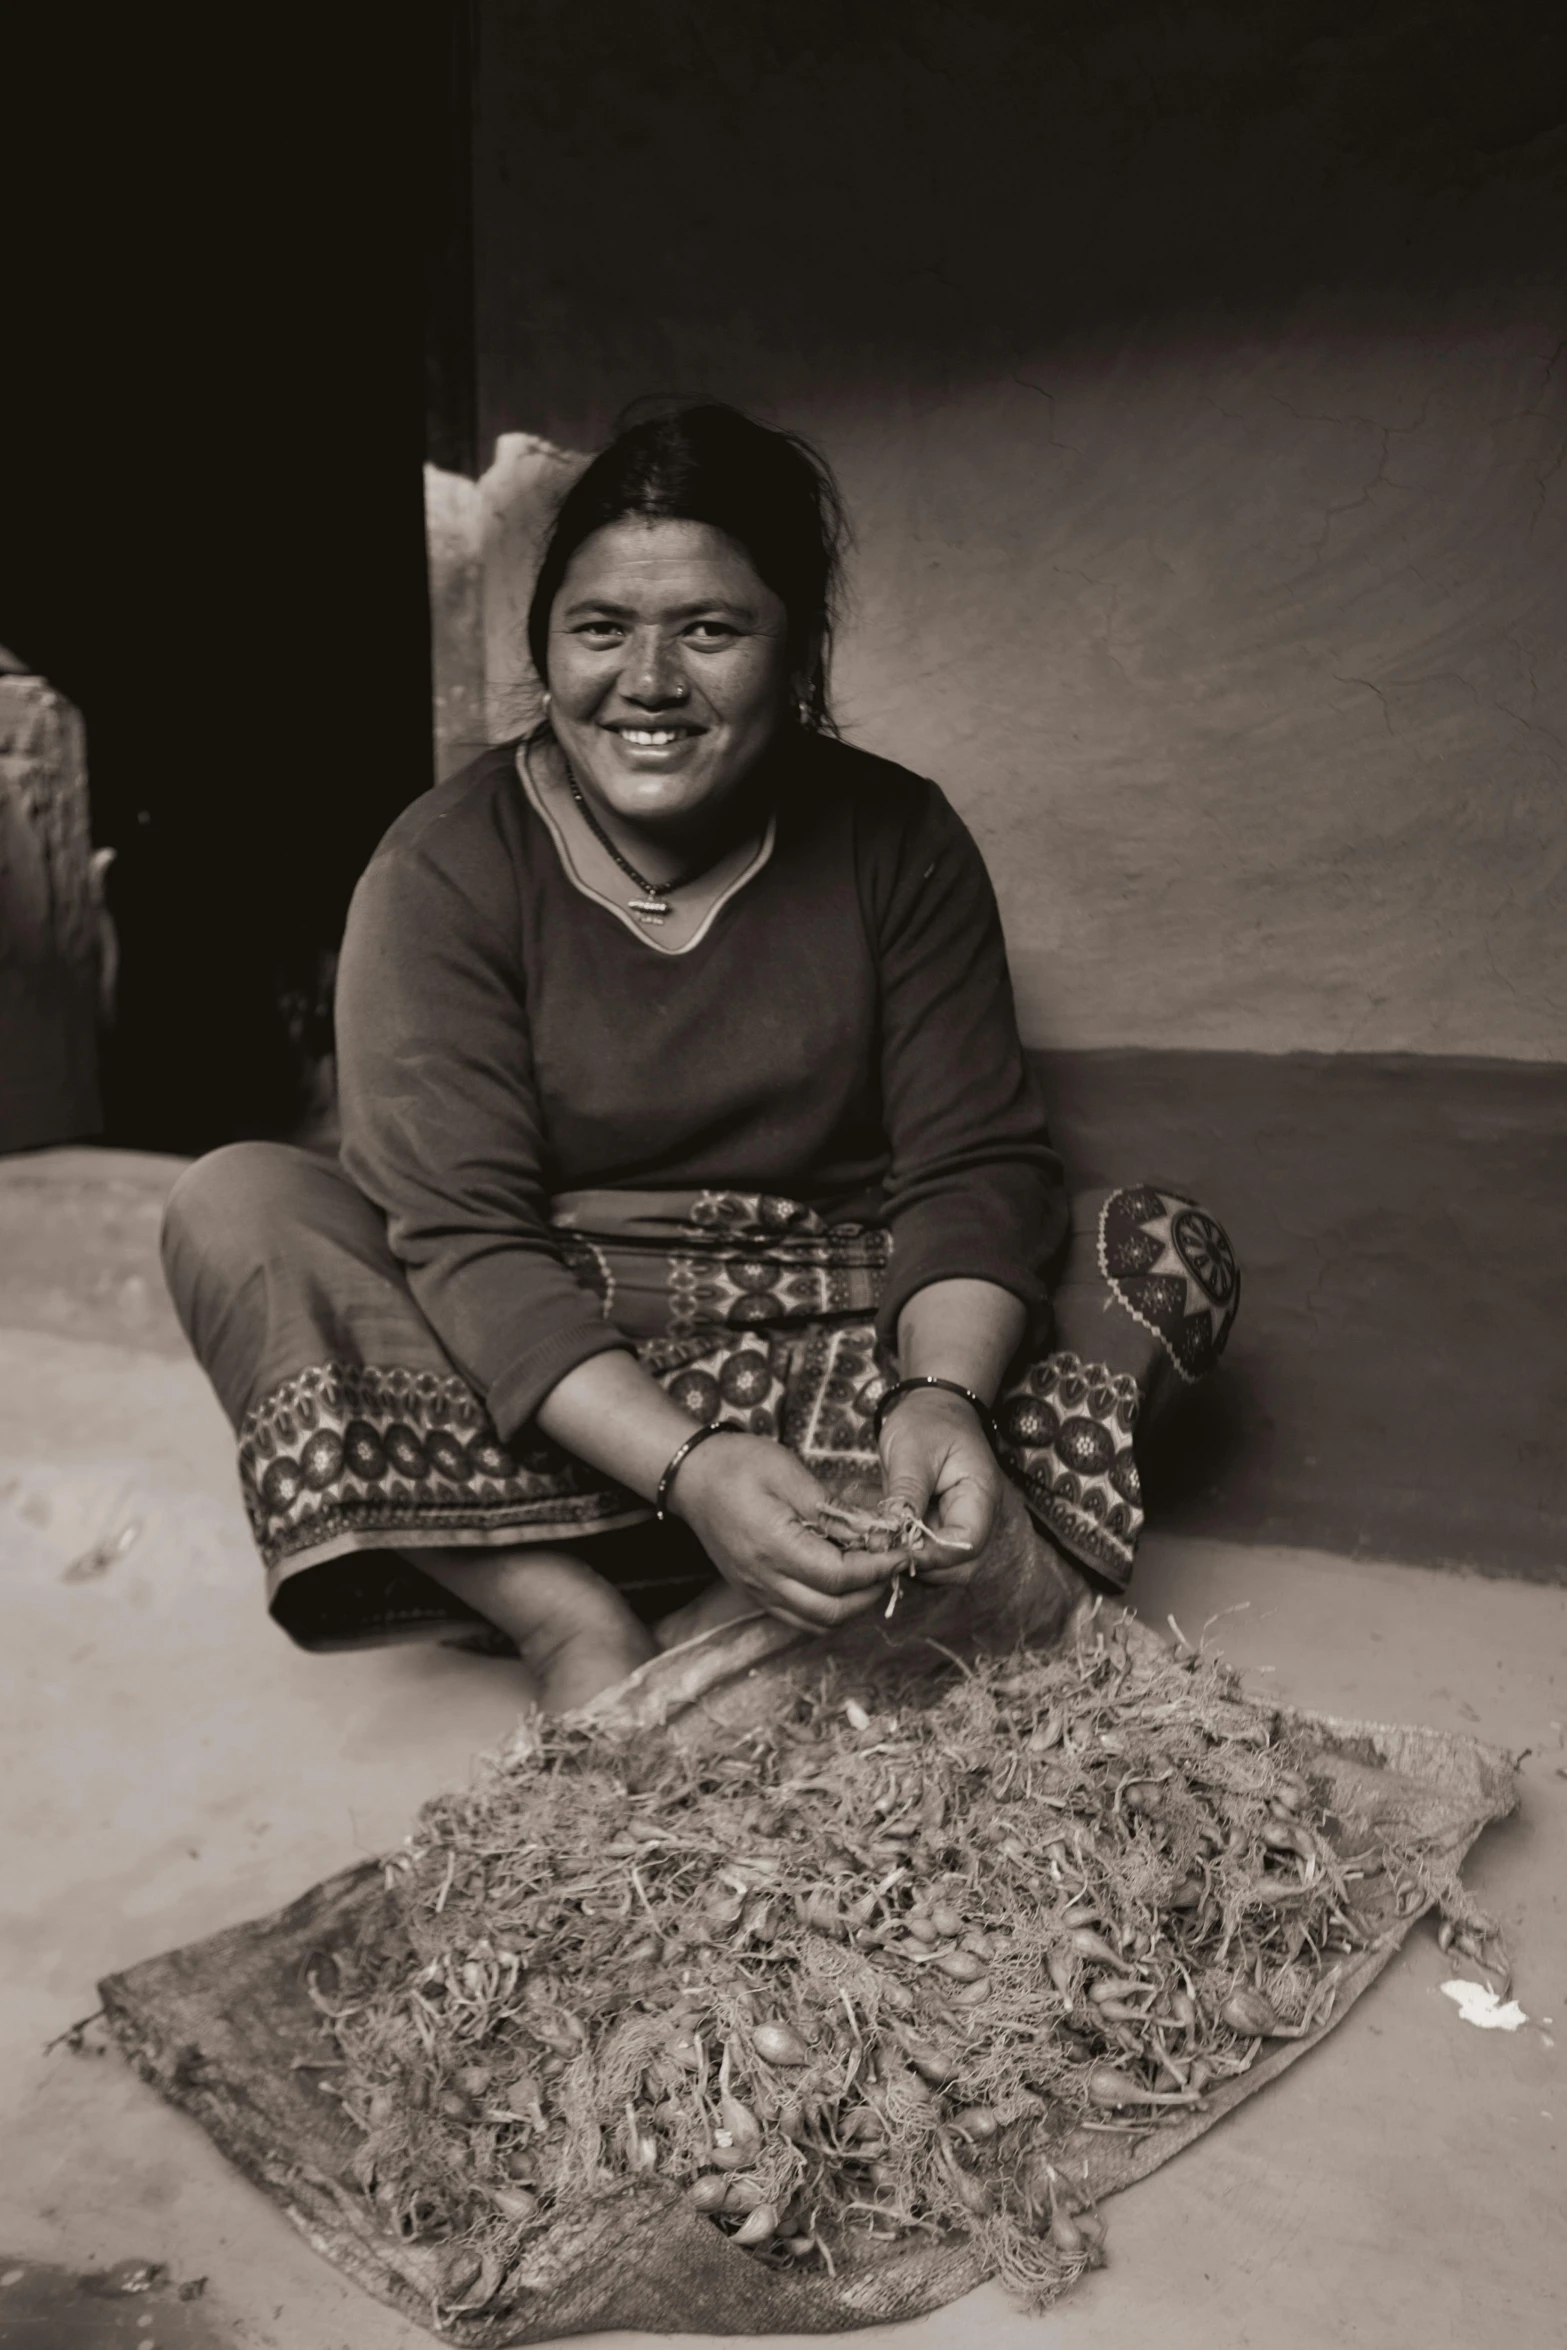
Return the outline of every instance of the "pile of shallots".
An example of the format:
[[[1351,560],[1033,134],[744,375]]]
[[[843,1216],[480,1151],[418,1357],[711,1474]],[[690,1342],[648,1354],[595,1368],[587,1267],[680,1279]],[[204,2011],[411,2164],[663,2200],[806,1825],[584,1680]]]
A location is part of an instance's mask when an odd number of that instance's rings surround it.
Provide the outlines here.
[[[386,2226],[443,2248],[437,2313],[476,2310],[547,2265],[550,2228],[640,2178],[666,2182],[759,2260],[840,2268],[915,2233],[979,2236],[990,2267],[1037,2308],[1098,2257],[1102,2230],[1083,2183],[1092,2136],[1181,2126],[1272,2040],[1305,2034],[1329,2016],[1344,1966],[1431,1897],[1433,1873],[1418,1848],[1357,1850],[1357,1823],[1330,1817],[1305,1753],[1220,1665],[1183,1645],[1155,1657],[1102,1619],[1064,1652],[962,1662],[941,1652],[850,1681],[834,1666],[728,1751],[697,1753],[668,1736],[554,1728],[534,1756],[491,1766],[474,1789],[429,1805],[409,1846],[387,1865],[396,1929],[335,1957],[314,1985],[341,2052],[340,2093],[362,2135],[357,2176]]]

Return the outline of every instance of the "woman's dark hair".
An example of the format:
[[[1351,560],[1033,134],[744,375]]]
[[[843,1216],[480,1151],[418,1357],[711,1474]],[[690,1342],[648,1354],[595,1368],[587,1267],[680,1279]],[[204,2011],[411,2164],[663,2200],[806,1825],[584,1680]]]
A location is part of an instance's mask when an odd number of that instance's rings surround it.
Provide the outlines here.
[[[527,625],[528,647],[540,679],[546,679],[550,612],[574,553],[597,530],[627,518],[700,522],[722,531],[744,550],[760,578],[782,599],[788,616],[788,653],[801,724],[834,732],[826,685],[848,525],[837,485],[824,459],[796,434],[761,425],[729,405],[705,402],[623,421],[615,437],[574,482],[555,515],[531,599]]]

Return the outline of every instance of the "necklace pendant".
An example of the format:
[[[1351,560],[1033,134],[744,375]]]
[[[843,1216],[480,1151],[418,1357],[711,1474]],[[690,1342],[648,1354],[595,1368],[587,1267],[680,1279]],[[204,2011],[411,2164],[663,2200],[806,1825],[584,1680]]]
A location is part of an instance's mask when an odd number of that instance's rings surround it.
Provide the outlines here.
[[[662,922],[672,911],[670,904],[652,897],[629,901],[628,909],[642,922]]]

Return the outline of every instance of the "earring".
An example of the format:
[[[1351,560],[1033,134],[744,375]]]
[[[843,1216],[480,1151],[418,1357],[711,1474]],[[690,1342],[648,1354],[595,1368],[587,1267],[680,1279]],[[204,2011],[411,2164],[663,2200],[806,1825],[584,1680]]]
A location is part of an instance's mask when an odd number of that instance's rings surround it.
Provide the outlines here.
[[[551,692],[546,688],[542,695],[541,709],[545,717],[549,716],[551,705]]]

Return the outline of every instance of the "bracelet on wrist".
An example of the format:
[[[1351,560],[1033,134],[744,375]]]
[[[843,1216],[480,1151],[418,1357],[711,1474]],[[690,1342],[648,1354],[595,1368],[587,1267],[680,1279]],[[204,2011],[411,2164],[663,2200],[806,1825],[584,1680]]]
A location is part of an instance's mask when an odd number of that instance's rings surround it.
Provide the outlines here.
[[[938,1389],[954,1394],[972,1407],[992,1448],[996,1443],[996,1430],[992,1413],[980,1396],[966,1386],[947,1378],[934,1375],[920,1375],[901,1380],[885,1390],[875,1404],[873,1418],[873,1438],[879,1443],[887,1416],[907,1395],[921,1389]]]
[[[725,1433],[746,1434],[746,1430],[733,1423],[713,1420],[696,1427],[674,1452],[664,1470],[658,1484],[654,1500],[655,1521],[660,1524],[667,1523],[671,1490],[678,1471],[692,1451],[712,1436]]]

